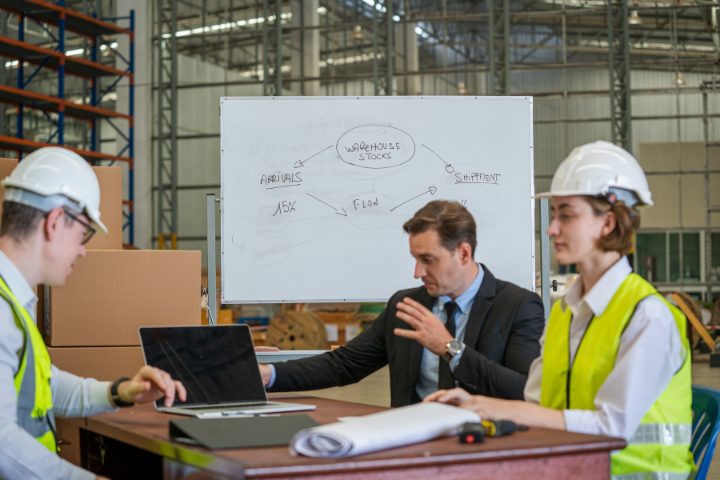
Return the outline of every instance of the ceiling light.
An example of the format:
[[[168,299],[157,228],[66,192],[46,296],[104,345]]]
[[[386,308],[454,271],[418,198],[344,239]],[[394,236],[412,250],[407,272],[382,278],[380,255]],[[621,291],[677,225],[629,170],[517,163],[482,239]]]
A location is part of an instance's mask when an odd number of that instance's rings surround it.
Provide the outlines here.
[[[644,23],[643,21],[638,14],[637,10],[632,10],[628,20],[629,25],[640,25]]]
[[[457,86],[456,93],[456,94],[460,95],[464,95],[468,93],[468,91],[465,86],[464,82],[460,81]]]
[[[686,84],[686,81],[683,76],[680,72],[678,72],[676,77],[673,81],[672,84],[675,86],[682,86]]]
[[[366,37],[365,33],[360,25],[356,25],[354,29],[352,35],[352,39],[356,41],[361,41],[365,39]]]
[[[317,10],[318,14],[321,15],[325,15],[327,12],[327,8],[325,7],[318,7]]]

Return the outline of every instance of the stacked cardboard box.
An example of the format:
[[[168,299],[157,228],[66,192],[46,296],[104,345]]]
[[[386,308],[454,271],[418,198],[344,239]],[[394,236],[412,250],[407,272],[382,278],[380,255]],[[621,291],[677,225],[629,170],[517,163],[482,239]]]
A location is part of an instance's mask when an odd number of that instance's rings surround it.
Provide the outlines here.
[[[37,312],[38,326],[43,334],[54,365],[77,375],[105,380],[114,380],[122,376],[132,376],[144,363],[137,330],[140,326],[163,325],[198,325],[200,321],[200,285],[201,255],[199,251],[154,251],[122,250],[122,171],[120,167],[93,167],[99,181],[101,192],[101,219],[110,232],[106,235],[96,235],[86,246],[88,255],[78,259],[64,287],[51,287],[46,299],[42,285],[38,289],[39,302]],[[0,181],[8,176],[19,163],[14,159],[0,159]],[[5,195],[0,187],[0,199]]]
[[[54,366],[80,376],[112,381],[123,376],[133,376],[144,364],[137,327],[157,325],[198,325],[200,321],[200,283],[201,253],[196,251],[154,251],[122,250],[122,172],[120,167],[94,167],[101,189],[101,219],[110,232],[106,235],[97,235],[86,245],[87,255],[77,260],[64,287],[50,287],[47,297],[43,286],[38,287],[39,302],[36,317]],[[80,434],[78,421],[57,419],[57,431],[63,445],[59,455],[74,464],[81,466],[79,444]],[[17,164],[17,160],[0,159],[0,180],[8,176]],[[0,200],[5,195],[0,187]]]
[[[114,380],[122,376],[132,376],[144,363],[137,329],[142,326],[177,325],[200,325],[200,287],[201,255],[200,251],[162,251],[122,250],[122,177],[120,167],[94,167],[101,189],[101,219],[110,232],[106,235],[97,235],[88,243],[86,256],[78,258],[64,287],[51,287],[46,299],[44,289],[39,289],[38,325],[45,339],[53,364],[59,368],[84,377],[91,377],[100,380]]]

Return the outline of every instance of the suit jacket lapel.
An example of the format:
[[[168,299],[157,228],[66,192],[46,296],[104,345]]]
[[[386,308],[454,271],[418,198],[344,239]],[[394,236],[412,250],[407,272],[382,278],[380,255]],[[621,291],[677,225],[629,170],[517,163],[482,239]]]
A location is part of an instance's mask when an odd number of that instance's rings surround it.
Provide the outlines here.
[[[468,319],[463,343],[473,347],[477,344],[478,338],[488,312],[492,305],[488,299],[495,297],[496,287],[496,279],[492,274],[485,266],[480,264],[484,271],[484,275],[483,280],[473,303]]]
[[[420,368],[423,354],[424,348],[419,342],[412,340],[409,355],[409,381],[411,396],[414,391],[418,381]],[[416,300],[430,310],[432,310],[434,304],[435,298],[429,295],[426,290],[423,290],[420,297]]]

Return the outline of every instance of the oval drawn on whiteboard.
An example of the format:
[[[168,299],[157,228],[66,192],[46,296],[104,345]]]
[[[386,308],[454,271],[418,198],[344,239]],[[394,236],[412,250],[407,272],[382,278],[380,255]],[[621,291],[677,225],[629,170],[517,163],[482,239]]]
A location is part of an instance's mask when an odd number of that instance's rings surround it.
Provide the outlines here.
[[[359,168],[344,161],[340,157],[335,151],[331,154],[333,170],[340,176],[353,180],[364,180],[380,178],[395,174],[411,164],[409,162],[394,168],[378,169]]]
[[[362,125],[347,131],[339,138],[336,144],[336,151],[338,155],[345,163],[362,168],[379,169],[396,167],[410,161],[415,153],[415,143],[408,133],[396,128],[386,125]]]
[[[347,218],[350,223],[356,227],[368,230],[375,230],[387,227],[392,224],[395,219],[396,213],[394,209],[396,204],[389,198],[383,195],[373,192],[366,192],[352,195],[344,200],[343,207],[347,214]]]
[[[237,168],[232,171],[233,178],[239,183],[245,182],[244,181],[246,177],[246,172],[243,168]]]
[[[290,223],[291,219],[290,215],[274,214],[278,211],[276,206],[264,207],[252,214],[249,220],[250,225],[262,231],[275,231],[283,229]]]
[[[255,265],[264,266],[268,266],[276,264],[287,258],[292,253],[292,247],[289,240],[284,236],[276,236],[263,241],[256,246],[250,256],[251,260]]]
[[[267,155],[267,149],[266,145],[262,143],[258,143],[252,147],[248,153],[248,163],[254,166],[259,164],[263,162]]]
[[[247,234],[244,227],[238,227],[233,234],[231,239],[231,243],[237,248],[241,255],[245,252],[247,245]]]

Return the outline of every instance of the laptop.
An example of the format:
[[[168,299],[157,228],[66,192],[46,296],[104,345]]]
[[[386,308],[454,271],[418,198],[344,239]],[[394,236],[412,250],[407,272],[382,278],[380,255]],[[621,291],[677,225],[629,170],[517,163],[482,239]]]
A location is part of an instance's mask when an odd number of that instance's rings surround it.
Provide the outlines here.
[[[273,402],[269,401],[261,378],[250,329],[247,325],[219,325],[215,326],[150,327],[139,327],[139,332],[145,363],[169,373],[173,379],[181,381],[187,390],[187,402],[181,402],[177,399],[172,407],[164,407],[164,398],[155,401],[155,406],[158,411],[206,418],[313,410],[317,407],[312,405]]]

